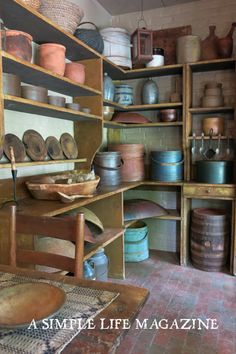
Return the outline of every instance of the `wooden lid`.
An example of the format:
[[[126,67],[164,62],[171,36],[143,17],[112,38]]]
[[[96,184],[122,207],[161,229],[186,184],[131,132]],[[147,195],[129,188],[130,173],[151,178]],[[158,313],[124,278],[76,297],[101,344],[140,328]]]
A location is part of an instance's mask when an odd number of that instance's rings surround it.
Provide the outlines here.
[[[76,159],[78,156],[78,150],[77,145],[73,137],[68,133],[63,133],[61,136],[60,141],[63,153],[69,159]]]
[[[33,130],[27,130],[24,134],[22,139],[26,149],[26,151],[29,157],[34,161],[40,161],[44,160],[47,154],[46,145],[44,140],[40,134],[37,131]]]
[[[56,160],[61,160],[65,158],[63,154],[63,152],[59,141],[53,136],[49,136],[46,140],[46,146],[47,152],[51,159]]]
[[[11,160],[10,155],[10,146],[12,146],[14,151],[15,161],[17,162],[21,162],[25,160],[26,154],[24,145],[22,142],[16,135],[12,134],[6,134],[4,138],[3,147],[4,152],[9,161]],[[0,154],[1,156],[1,152]]]

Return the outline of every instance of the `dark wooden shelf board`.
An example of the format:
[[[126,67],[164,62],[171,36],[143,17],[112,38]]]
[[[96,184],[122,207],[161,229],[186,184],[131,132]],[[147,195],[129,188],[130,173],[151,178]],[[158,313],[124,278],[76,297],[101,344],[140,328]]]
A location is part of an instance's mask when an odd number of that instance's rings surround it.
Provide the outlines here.
[[[87,159],[85,158],[83,159],[73,159],[55,160],[36,161],[28,161],[16,163],[16,167],[29,167],[41,165],[54,165],[58,164],[75,163],[82,163],[87,161]],[[9,163],[1,163],[0,165],[0,169],[9,168],[11,168],[11,164]]]
[[[56,118],[67,120],[78,121],[90,121],[94,120],[101,119],[101,117],[90,114],[61,107],[59,107],[47,104],[18,97],[15,97],[6,95],[4,98],[4,108],[10,110],[27,113]]]
[[[178,127],[183,125],[183,122],[180,121],[176,122],[157,122],[149,123],[135,124],[131,124],[119,123],[111,121],[104,121],[104,126],[108,128],[116,129],[120,129],[124,128],[128,129],[133,128],[144,128],[163,127],[174,127],[174,126]]]
[[[25,5],[18,0],[0,0],[0,13],[6,27],[23,31],[29,33],[33,36],[33,40],[38,43],[46,43],[44,42],[58,43],[66,46],[66,55],[68,59],[76,61],[77,60],[99,58],[101,55],[76,38],[65,31],[55,23],[50,20],[36,11]]]
[[[139,111],[156,110],[166,108],[178,108],[183,106],[182,102],[172,103],[168,102],[164,102],[155,104],[143,105],[135,105],[125,106],[112,101],[106,100],[103,101],[104,105],[114,107],[115,109],[115,111]]]
[[[182,75],[183,65],[180,64],[157,67],[138,69],[129,69],[125,70],[119,67],[113,63],[108,59],[104,57],[103,58],[103,62],[104,72],[106,72],[111,76],[113,80],[127,80],[143,78],[154,77],[166,76],[173,75]]]
[[[224,70],[228,69],[231,70],[235,69],[235,62],[236,62],[234,58],[229,58],[225,59],[217,59],[209,61],[202,61],[195,63],[193,63],[189,64],[192,71],[193,72],[215,71],[220,70]]]
[[[96,237],[96,244],[92,244],[86,245],[84,251],[85,255],[84,256],[84,260],[88,259],[89,258],[94,254],[96,253],[96,252],[99,248],[107,246],[109,244],[119,237],[121,237],[122,236],[124,231],[123,228],[113,228],[115,229],[109,228],[111,229],[105,229],[104,232]]]
[[[39,66],[20,59],[13,56],[7,53],[3,52],[2,54],[3,60],[3,71],[9,73],[15,74],[19,76],[23,82],[34,85],[45,87],[45,86],[50,90],[74,97],[79,96],[92,96],[102,94],[97,90],[93,89],[85,85],[78,84],[64,77],[54,74],[49,71],[44,69]]]
[[[198,107],[188,109],[190,113],[194,114],[198,114],[215,113],[223,113],[232,112],[234,111],[234,107],[226,107],[227,106],[223,107],[207,108]]]

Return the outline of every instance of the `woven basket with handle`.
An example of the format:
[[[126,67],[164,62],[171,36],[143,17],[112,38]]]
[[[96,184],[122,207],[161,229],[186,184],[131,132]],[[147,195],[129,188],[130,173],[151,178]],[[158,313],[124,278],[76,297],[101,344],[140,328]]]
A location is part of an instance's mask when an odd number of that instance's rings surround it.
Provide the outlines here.
[[[79,24],[74,34],[75,36],[76,37],[88,45],[92,48],[96,50],[97,52],[102,53],[104,48],[104,44],[103,39],[99,31],[99,30],[95,24],[91,22],[83,22]],[[81,25],[86,25],[84,24],[89,24],[93,26],[95,28],[92,28],[94,29],[80,28]]]
[[[28,6],[31,6],[29,7],[36,9],[34,10],[38,10],[40,6],[41,2],[40,0],[21,0],[21,2]]]
[[[41,4],[39,12],[50,19],[66,31],[72,34],[74,33],[78,25],[82,19],[84,15],[83,10],[77,5],[67,0],[41,0]]]

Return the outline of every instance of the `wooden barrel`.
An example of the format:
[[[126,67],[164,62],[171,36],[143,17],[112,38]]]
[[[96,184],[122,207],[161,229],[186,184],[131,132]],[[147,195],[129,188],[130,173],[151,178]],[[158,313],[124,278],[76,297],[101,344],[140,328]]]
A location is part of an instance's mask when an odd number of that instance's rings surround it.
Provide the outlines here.
[[[127,228],[124,235],[125,239],[125,262],[139,262],[149,258],[148,237],[148,229],[147,225],[143,222],[142,221],[138,221],[131,227]]]
[[[198,208],[193,210],[192,214],[191,229],[191,256],[192,262],[195,267],[205,271],[221,271],[225,265],[227,261],[228,252],[230,236],[230,224],[225,210],[219,209]]]
[[[144,158],[144,145],[142,144],[114,144],[109,147],[109,150],[114,151],[120,151],[123,162],[123,164],[121,167],[121,171],[122,181],[125,182],[140,181],[144,180],[145,175]]]

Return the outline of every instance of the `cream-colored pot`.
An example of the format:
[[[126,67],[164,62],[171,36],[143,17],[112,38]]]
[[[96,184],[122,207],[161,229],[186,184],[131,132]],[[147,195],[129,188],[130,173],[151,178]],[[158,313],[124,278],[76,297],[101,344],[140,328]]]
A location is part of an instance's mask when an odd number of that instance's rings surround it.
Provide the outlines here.
[[[190,35],[184,35],[186,36],[182,36],[177,39],[177,63],[182,64],[187,63],[191,63],[199,61],[201,56],[201,42],[199,37],[198,36]]]

